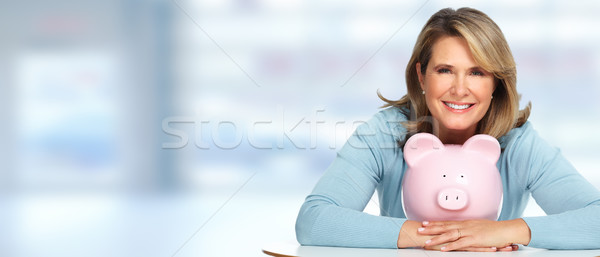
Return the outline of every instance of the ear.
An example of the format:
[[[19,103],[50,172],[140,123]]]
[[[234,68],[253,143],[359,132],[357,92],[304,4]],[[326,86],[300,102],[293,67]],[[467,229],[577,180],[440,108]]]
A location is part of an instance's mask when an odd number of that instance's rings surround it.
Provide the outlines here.
[[[412,166],[425,156],[429,154],[434,151],[441,150],[445,148],[441,141],[435,136],[431,134],[427,133],[418,133],[409,138],[405,144],[403,152],[404,158],[408,165]]]
[[[421,72],[421,63],[417,62],[416,67],[416,69],[420,86],[422,90],[425,90],[424,86],[424,82],[422,81],[424,81],[423,74]]]
[[[474,136],[470,138],[463,144],[462,149],[465,150],[477,152],[481,154],[486,158],[495,164],[498,160],[501,152],[500,146],[497,140],[493,137],[488,135],[480,134]]]

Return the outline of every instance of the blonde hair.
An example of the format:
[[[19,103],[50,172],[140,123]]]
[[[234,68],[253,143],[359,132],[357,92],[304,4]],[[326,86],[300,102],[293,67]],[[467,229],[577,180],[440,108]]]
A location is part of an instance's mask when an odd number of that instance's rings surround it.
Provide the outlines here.
[[[432,47],[437,40],[445,36],[453,36],[465,39],[467,43],[475,61],[485,70],[494,74],[496,87],[493,93],[493,100],[487,112],[478,124],[476,133],[490,135],[498,139],[507,133],[513,128],[522,126],[529,116],[531,107],[530,101],[523,110],[519,110],[519,95],[516,89],[516,67],[511,51],[505,38],[497,24],[482,12],[471,8],[461,8],[457,10],[447,8],[439,11],[431,16],[419,34],[410,60],[406,68],[406,75],[407,94],[397,101],[388,100],[377,91],[378,97],[387,103],[383,107],[395,106],[405,110],[404,114],[410,119],[403,124],[409,135],[420,132],[427,132],[432,133],[433,129],[430,113],[421,90],[415,64],[421,63],[421,73],[425,74],[427,66],[432,54]]]

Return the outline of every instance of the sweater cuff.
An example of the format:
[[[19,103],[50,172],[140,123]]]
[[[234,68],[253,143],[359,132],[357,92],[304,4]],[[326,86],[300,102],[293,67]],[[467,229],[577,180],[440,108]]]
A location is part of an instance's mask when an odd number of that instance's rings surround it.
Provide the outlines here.
[[[401,228],[406,220],[407,219],[394,218],[385,216],[384,218],[389,222],[385,227],[380,230],[385,232],[384,236],[382,234],[382,239],[385,243],[385,248],[393,248],[398,249],[398,240]],[[383,226],[386,223],[382,223]]]
[[[547,245],[548,241],[543,238],[552,235],[556,231],[553,231],[547,223],[543,221],[543,216],[541,217],[524,217],[522,218],[528,226],[530,230],[531,236],[529,244],[526,246],[537,248],[542,248],[549,249],[553,246]]]

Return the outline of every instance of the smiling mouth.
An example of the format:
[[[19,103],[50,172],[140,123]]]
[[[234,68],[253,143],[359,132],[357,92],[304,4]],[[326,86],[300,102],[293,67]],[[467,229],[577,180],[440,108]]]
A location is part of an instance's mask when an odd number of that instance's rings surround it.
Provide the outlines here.
[[[456,104],[444,101],[443,103],[448,107],[454,110],[464,110],[468,109],[473,106],[475,105],[473,104]]]

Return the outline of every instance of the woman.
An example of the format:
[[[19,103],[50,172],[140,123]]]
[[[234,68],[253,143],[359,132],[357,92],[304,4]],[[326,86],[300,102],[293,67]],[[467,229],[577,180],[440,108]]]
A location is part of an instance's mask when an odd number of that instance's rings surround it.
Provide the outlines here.
[[[421,31],[406,69],[407,95],[397,101],[390,101],[379,95],[386,103],[386,108],[356,130],[303,204],[296,223],[297,240],[304,245],[399,248],[422,247],[427,249],[477,251],[509,251],[518,249],[515,244],[552,249],[595,249],[600,247],[600,192],[580,175],[558,151],[539,137],[527,120],[531,104],[521,111],[518,107],[519,98],[516,88],[516,70],[512,54],[499,27],[485,13],[469,8],[443,9],[432,16]],[[421,222],[407,220],[403,211],[400,194],[402,177],[407,167],[403,159],[402,148],[408,137],[419,132],[434,133],[444,144],[461,144],[475,134],[487,134],[497,138],[503,148],[498,164],[503,183],[504,201],[498,221],[480,220]],[[521,217],[531,194],[548,215],[541,217]],[[374,216],[362,212],[376,188],[378,192],[381,216]]]

